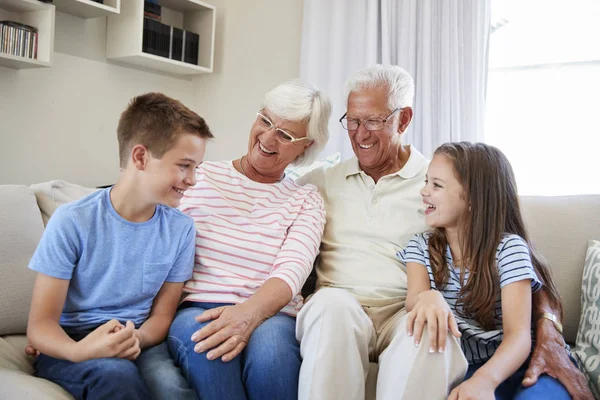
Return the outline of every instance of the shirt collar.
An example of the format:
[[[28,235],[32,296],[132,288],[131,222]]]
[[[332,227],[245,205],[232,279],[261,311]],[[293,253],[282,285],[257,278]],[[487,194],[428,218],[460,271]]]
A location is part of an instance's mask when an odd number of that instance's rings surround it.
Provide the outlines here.
[[[397,175],[405,179],[410,179],[416,177],[428,163],[428,161],[416,148],[409,144],[409,149],[410,153],[409,158],[404,166],[398,171],[389,175]],[[352,175],[359,174],[361,171],[357,157],[354,156],[346,162],[345,171],[345,176],[348,177]]]

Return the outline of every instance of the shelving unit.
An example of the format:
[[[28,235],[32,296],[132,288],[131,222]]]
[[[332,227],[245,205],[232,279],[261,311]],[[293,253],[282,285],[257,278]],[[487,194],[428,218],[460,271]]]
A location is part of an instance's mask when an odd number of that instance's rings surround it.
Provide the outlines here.
[[[19,69],[46,67],[50,67],[52,63],[54,48],[54,39],[55,9],[54,5],[43,3],[36,0],[0,0],[0,20],[7,20],[21,23],[36,27],[38,30],[38,42],[37,59],[33,59],[0,53],[0,66]]]
[[[119,14],[121,0],[104,0],[104,5],[90,0],[54,0],[56,10],[62,12],[80,17],[85,19],[92,18],[103,17],[115,14]]]
[[[216,7],[197,0],[159,0],[162,10],[162,22],[169,25],[195,33],[199,35],[199,48],[198,65],[191,64],[166,58],[143,52],[142,47],[144,8],[144,0],[126,0],[121,3],[119,15],[109,15],[107,19],[107,58],[119,62],[176,75],[194,75],[213,72],[213,64],[216,12]]]

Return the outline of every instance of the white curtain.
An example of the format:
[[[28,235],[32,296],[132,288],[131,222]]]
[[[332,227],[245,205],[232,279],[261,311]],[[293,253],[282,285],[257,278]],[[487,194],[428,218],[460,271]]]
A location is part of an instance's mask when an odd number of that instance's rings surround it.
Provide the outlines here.
[[[300,66],[300,76],[313,82],[331,97],[333,104],[333,117],[330,122],[330,141],[324,151],[324,155],[340,151],[344,160],[353,154],[346,132],[337,121],[345,111],[344,83],[347,77],[359,69],[377,63],[398,65],[406,69],[415,79],[414,119],[402,142],[413,144],[429,158],[437,146],[445,142],[462,140],[483,141],[490,13],[490,0],[304,0],[304,10]]]

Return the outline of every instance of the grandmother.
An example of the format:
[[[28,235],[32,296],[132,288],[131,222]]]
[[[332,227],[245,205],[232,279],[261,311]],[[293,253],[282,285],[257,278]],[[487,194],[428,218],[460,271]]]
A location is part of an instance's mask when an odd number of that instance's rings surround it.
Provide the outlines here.
[[[169,332],[168,343],[172,355],[200,399],[293,399],[297,397],[301,359],[295,334],[296,316],[304,301],[299,293],[312,268],[318,252],[325,221],[323,200],[315,186],[298,184],[285,176],[286,166],[311,163],[327,141],[331,104],[324,94],[307,81],[293,80],[279,85],[267,93],[250,131],[247,153],[234,161],[204,162],[196,172],[197,184],[186,192],[179,208],[196,222],[196,256],[193,277],[184,286],[185,296]]]

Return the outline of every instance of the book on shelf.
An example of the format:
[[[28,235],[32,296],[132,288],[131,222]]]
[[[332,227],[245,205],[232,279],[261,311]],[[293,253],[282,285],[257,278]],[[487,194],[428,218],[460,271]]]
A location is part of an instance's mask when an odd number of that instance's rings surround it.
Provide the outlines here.
[[[171,27],[171,45],[170,58],[179,61],[183,61],[183,30],[175,27]]]
[[[160,5],[157,3],[146,0],[144,3],[144,17],[150,18],[159,21],[161,21],[162,10]]]
[[[191,64],[198,65],[199,41],[199,36],[198,34],[167,25],[153,18],[144,17],[143,23],[142,42],[142,52]]]
[[[13,21],[0,21],[0,53],[9,54],[15,56],[32,59],[37,59],[38,35],[37,28]]]
[[[199,46],[199,35],[195,33],[187,31],[184,31],[184,62],[196,65],[198,64]]]

